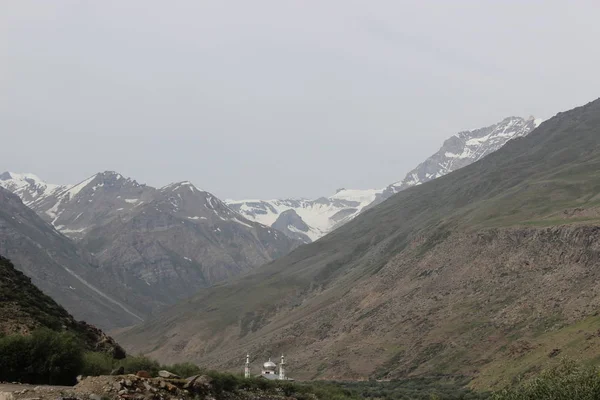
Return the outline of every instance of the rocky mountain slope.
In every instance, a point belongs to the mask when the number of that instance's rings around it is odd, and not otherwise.
[[[24,204],[18,196],[0,187],[0,254],[12,259],[20,270],[33,279],[33,283],[66,307],[79,319],[86,319],[96,325],[107,327],[132,325],[142,319],[135,310],[107,294],[106,288],[99,285],[96,276],[99,272],[98,267],[87,253],[79,248],[70,240],[58,232]]]
[[[286,254],[300,243],[273,229],[248,220],[211,194],[197,188],[188,182],[181,182],[158,189],[144,185],[115,172],[106,171],[93,176],[75,185],[60,186],[47,184],[32,175],[3,174],[2,186],[14,190],[25,198],[32,199],[28,204],[38,215],[63,234],[74,240],[77,245],[69,244],[97,266],[93,278],[106,294],[131,308],[133,313],[141,318],[161,308],[194,293],[198,288],[210,285]],[[4,247],[17,257],[22,257],[17,249],[8,245]],[[37,271],[29,269],[28,273],[37,281],[41,276]],[[102,327],[123,326],[121,322],[109,325],[102,323]],[[41,246],[42,252],[53,251],[53,247]],[[85,315],[88,320],[97,322],[95,315]],[[66,307],[79,315],[67,300]],[[69,262],[77,264],[81,262],[75,258]],[[31,265],[46,265],[40,261]],[[55,294],[53,289],[47,288],[49,293]],[[31,264],[18,262],[25,267]],[[29,177],[24,180],[20,176]]]
[[[38,197],[35,201],[28,204],[36,212],[59,231],[72,239],[79,240],[85,237],[87,231],[105,223],[113,219],[125,216],[137,207],[152,200],[157,190],[142,184],[115,172],[107,171],[94,175],[75,185],[67,185],[46,195]]]
[[[476,377],[475,386],[491,373],[495,365],[521,360],[536,352],[546,362],[552,354],[542,352],[554,343],[548,341],[550,332],[558,332],[595,314],[600,303],[599,234],[600,150],[600,100],[550,118],[529,135],[508,142],[503,148],[471,165],[434,180],[405,190],[367,211],[330,234],[246,275],[200,292],[191,299],[121,335],[125,346],[167,360],[192,359],[205,365],[239,369],[240,355],[248,352],[262,357],[285,352],[297,378],[389,378],[426,374],[464,374]],[[600,346],[596,333],[599,322],[582,327],[578,337],[562,349],[563,354]],[[529,358],[518,365],[526,369],[534,367]],[[486,380],[487,387],[498,384],[499,375],[496,381]],[[598,353],[581,351],[589,359]]]
[[[95,327],[84,322],[78,322],[62,307],[32,284],[30,279],[21,272],[15,269],[12,263],[0,255],[0,334],[28,334],[34,330],[42,327],[57,331],[69,331],[75,333],[87,347],[91,351],[100,351],[105,352],[116,358],[125,358],[125,352],[114,340]]]
[[[509,117],[496,124],[486,127],[457,133],[447,140],[437,152],[407,174],[403,180],[392,184],[381,190],[354,190],[340,189],[334,196],[312,200],[229,200],[228,204],[247,218],[278,229],[290,237],[309,243],[321,237],[354,218],[361,212],[378,204],[401,190],[427,182],[469,165],[498,150],[510,140],[525,136],[540,124],[541,120],[532,118]]]
[[[170,304],[195,293],[198,289],[215,283],[248,270],[252,267],[266,263],[287,253],[295,246],[294,242],[278,231],[248,220],[232,210],[211,194],[198,189],[189,182],[180,182],[157,190],[151,202],[141,203],[127,214],[89,230],[80,243],[82,247],[92,252],[104,270],[106,286],[113,280],[124,281],[129,289],[129,301],[137,305],[146,313],[154,312],[156,308]]]

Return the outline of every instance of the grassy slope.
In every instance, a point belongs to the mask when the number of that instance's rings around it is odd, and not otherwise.
[[[384,272],[392,268],[389,262],[419,243],[420,257],[426,259],[431,251],[455,232],[474,232],[492,227],[525,226],[553,226],[558,224],[597,221],[593,211],[597,205],[600,186],[600,100],[559,115],[543,124],[527,137],[512,141],[499,151],[472,165],[441,178],[402,192],[315,243],[300,248],[283,258],[257,269],[253,273],[200,292],[197,296],[168,310],[161,317],[135,328],[121,337],[127,345],[169,360],[190,357],[212,364],[234,366],[236,358],[248,348],[265,355],[268,347],[299,352],[298,348],[333,336],[338,350],[342,352],[359,340],[361,357],[382,343],[369,343],[368,337],[344,341],[343,329],[334,332],[331,326],[356,323],[368,327],[368,322],[381,323],[377,318],[381,310],[369,309],[368,302],[379,294],[372,291],[355,295],[358,310],[370,310],[371,314],[357,316],[342,307],[332,308],[330,304],[346,302],[357,289],[382,279]],[[385,356],[377,356],[373,365],[338,370],[339,376],[374,373],[378,366],[402,358],[402,346],[399,339],[388,338],[384,347]],[[323,326],[320,333],[318,326],[299,337],[290,337],[295,329],[302,331],[302,324],[310,325],[315,319]],[[569,211],[578,208],[592,210],[588,217],[569,216]],[[307,362],[297,366],[298,370],[314,371],[314,367]],[[327,360],[321,369],[333,373],[332,360]]]

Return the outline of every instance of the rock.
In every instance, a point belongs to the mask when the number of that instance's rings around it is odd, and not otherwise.
[[[141,378],[145,378],[147,379],[151,378],[151,376],[149,372],[142,370],[137,372],[136,375],[137,376]]]
[[[165,370],[160,370],[158,373],[159,376],[163,378],[174,379],[179,379],[181,378],[177,375]]]
[[[128,390],[125,389],[121,390],[117,393],[122,396],[123,395],[127,394],[128,392]]]
[[[128,387],[131,387],[133,384],[131,380],[128,379],[124,381],[124,385]]]
[[[123,366],[122,366],[117,369],[114,369],[112,372],[111,370],[111,375],[123,375],[125,371]]]
[[[210,389],[210,384],[213,380],[209,377],[204,375],[198,375],[191,377],[187,378],[188,382],[182,388],[190,390],[197,393],[208,392]]]
[[[170,383],[166,383],[166,389],[171,392],[175,392],[177,391],[177,387],[174,385]]]
[[[102,400],[102,397],[96,394],[90,394],[89,397],[90,400]]]

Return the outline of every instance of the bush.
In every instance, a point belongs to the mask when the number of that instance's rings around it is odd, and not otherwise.
[[[109,355],[105,353],[88,352],[84,354],[84,365],[81,374],[85,376],[92,376],[107,375],[111,373],[114,368],[115,360]]]
[[[183,378],[192,377],[190,376],[199,375],[207,372],[196,365],[192,363],[178,363],[180,364],[175,364],[168,366],[163,366],[162,368],[175,374]]]
[[[36,384],[58,384],[69,385],[76,383],[76,377],[82,369],[84,364],[83,346],[72,333],[59,333],[46,329],[39,329],[29,336],[11,335],[0,338],[0,380]]]
[[[504,390],[493,394],[492,399],[497,400],[542,400],[546,399],[551,400],[558,399],[581,400],[596,399],[600,398],[600,372],[597,367],[586,366],[582,366],[571,360],[562,360],[560,365],[543,372],[538,377],[526,382],[518,387]]]
[[[116,368],[123,366],[125,374],[135,374],[139,371],[146,371],[153,376],[157,376],[159,370],[163,369],[158,362],[149,358],[145,356],[139,355],[141,356],[129,356],[122,360],[117,363],[115,367]]]

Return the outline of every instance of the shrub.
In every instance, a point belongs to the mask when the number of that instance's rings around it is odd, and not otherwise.
[[[111,373],[114,368],[115,360],[109,355],[105,353],[92,352],[88,352],[84,354],[84,365],[81,374],[85,376],[92,376],[107,375]]]
[[[174,364],[169,366],[165,366],[161,367],[161,368],[169,371],[183,378],[190,377],[195,375],[199,375],[205,373],[205,371],[196,365],[192,363],[180,363],[178,364]]]
[[[11,335],[0,338],[0,380],[37,384],[74,384],[77,376],[83,368],[84,362],[82,345],[72,333],[58,333],[45,328],[35,331],[31,336]]]
[[[158,362],[149,358],[145,356],[140,355],[138,356],[129,356],[122,360],[117,363],[115,367],[116,368],[123,366],[125,374],[134,374],[141,370],[146,371],[153,376],[157,376],[159,370],[163,369]]]
[[[559,399],[580,400],[595,399],[600,398],[600,372],[597,367],[585,366],[580,365],[571,360],[562,360],[559,365],[543,372],[537,377],[515,388],[507,389],[493,394],[492,399],[497,400],[550,400]]]

